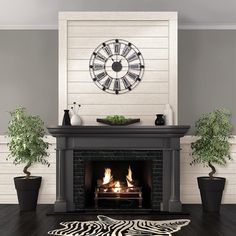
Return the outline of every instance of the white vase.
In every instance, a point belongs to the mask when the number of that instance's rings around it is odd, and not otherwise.
[[[165,124],[168,125],[174,125],[174,120],[172,119],[174,119],[173,115],[173,111],[170,105],[171,104],[167,104],[166,103],[165,108],[163,113],[165,117]]]
[[[71,125],[74,126],[80,126],[82,123],[82,121],[79,115],[77,114],[73,114],[71,118]]]

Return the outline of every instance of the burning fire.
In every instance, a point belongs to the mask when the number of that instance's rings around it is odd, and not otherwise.
[[[120,192],[121,190],[121,186],[119,181],[116,181],[115,186],[116,187],[112,190],[115,192]]]
[[[112,180],[113,176],[111,174],[111,169],[109,168],[105,168],[105,171],[103,179],[103,184],[107,184],[108,183]]]
[[[129,188],[135,186],[131,183],[133,182],[132,175],[132,171],[130,166],[129,165],[128,174],[126,177],[127,181],[127,185]]]
[[[105,168],[103,180],[100,181],[100,185],[98,186],[103,186],[103,191],[106,192],[109,190],[111,190],[116,193],[119,193],[123,191],[125,187],[123,182],[118,181],[114,181],[112,174],[112,172],[111,168]],[[127,187],[131,189],[135,186],[132,177],[132,171],[130,166],[129,165],[128,172],[128,173],[126,177]]]

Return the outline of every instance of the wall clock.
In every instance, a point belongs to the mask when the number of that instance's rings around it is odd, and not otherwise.
[[[91,56],[89,66],[91,77],[96,85],[102,90],[109,93],[114,94],[120,94],[128,92],[135,88],[140,82],[143,76],[144,70],[144,60],[142,55],[138,48],[133,44],[125,40],[121,39],[111,39],[100,44],[94,51]]]

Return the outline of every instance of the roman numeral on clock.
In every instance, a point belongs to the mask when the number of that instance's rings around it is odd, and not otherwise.
[[[99,60],[103,62],[105,62],[106,61],[106,57],[104,56],[100,53],[94,53],[94,56]]]
[[[103,85],[103,90],[107,89],[110,87],[112,80],[112,78],[108,77],[110,78],[107,78]],[[106,89],[104,89],[104,88],[105,88]]]
[[[96,76],[96,80],[99,81],[103,79],[107,74],[106,72],[102,72],[97,75]]]
[[[136,70],[140,70],[140,69],[144,68],[144,65],[138,64],[132,64],[131,66],[130,64],[130,69]]]
[[[104,65],[95,63],[94,65],[90,65],[90,68],[94,70],[95,71],[104,69]]]
[[[107,46],[104,42],[103,47],[103,49],[106,53],[108,56],[112,55],[112,52],[108,44]]]
[[[122,52],[122,56],[125,57],[127,56],[131,49],[132,48],[128,45],[126,45],[123,50]]]
[[[134,53],[126,59],[130,62],[131,62],[138,59],[139,58],[137,54],[135,53]]]
[[[120,52],[121,44],[120,44],[118,39],[117,38],[114,44],[114,50],[115,54],[120,54]]]
[[[123,77],[122,80],[125,87],[127,89],[131,90],[131,85],[127,78],[125,77]]]
[[[129,71],[127,75],[132,79],[136,81],[136,80],[138,77],[138,75],[134,73],[130,72]]]
[[[117,95],[119,93],[120,89],[120,80],[119,79],[115,79],[114,85],[114,89],[113,89],[116,93]]]

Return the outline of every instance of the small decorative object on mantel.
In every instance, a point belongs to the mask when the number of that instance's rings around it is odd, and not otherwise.
[[[124,126],[140,122],[140,119],[125,118],[124,116],[116,115],[112,116],[108,116],[104,119],[97,119],[97,122],[104,124],[110,125],[113,126]]]
[[[69,110],[67,108],[65,111],[64,109],[64,114],[62,124],[62,126],[71,126],[70,118],[69,114]]]
[[[82,105],[75,103],[77,102],[73,102],[73,106],[71,108],[73,115],[72,113],[71,120],[71,125],[74,126],[80,126],[82,123],[82,121],[79,115],[78,116],[79,107]]]
[[[163,111],[165,118],[165,125],[172,125],[174,124],[173,117],[173,111],[170,105],[171,104],[166,104],[165,106],[164,113]]]
[[[155,125],[158,126],[165,125],[165,119],[163,114],[156,114],[156,116]]]

